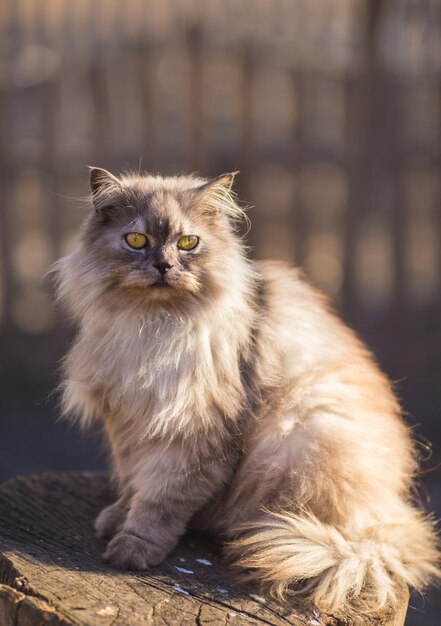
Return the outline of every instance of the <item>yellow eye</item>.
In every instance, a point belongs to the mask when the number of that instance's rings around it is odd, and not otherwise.
[[[146,246],[148,242],[147,238],[144,234],[140,233],[132,232],[134,233],[129,233],[125,235],[125,239],[129,246],[135,249],[141,249]]]
[[[186,235],[184,236],[183,236],[178,240],[177,245],[180,249],[185,250],[191,250],[195,248],[198,244],[199,243],[199,239],[197,236],[193,235]]]

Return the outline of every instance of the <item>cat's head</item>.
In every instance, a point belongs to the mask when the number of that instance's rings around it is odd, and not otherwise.
[[[135,301],[177,305],[187,300],[207,298],[214,299],[219,291],[226,288],[228,284],[240,278],[243,247],[235,229],[234,222],[244,214],[236,203],[231,189],[235,174],[226,174],[211,180],[206,180],[192,176],[169,177],[129,174],[117,177],[103,169],[93,167],[90,172],[92,199],[91,211],[85,223],[77,250],[60,266],[64,278],[73,277],[64,286],[64,290],[101,291],[103,295],[127,299],[128,303]]]

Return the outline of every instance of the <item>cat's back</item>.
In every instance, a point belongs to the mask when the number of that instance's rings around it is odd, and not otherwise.
[[[328,302],[326,297],[310,285],[302,273],[301,269],[285,261],[269,259],[271,260],[260,260],[255,262],[255,268],[263,280],[263,289],[267,304],[272,308],[276,308],[289,304],[291,309],[307,307],[310,312],[312,306],[318,306],[322,308],[326,306]]]
[[[342,325],[331,311],[328,298],[313,287],[306,279],[300,269],[286,262],[277,260],[255,261],[255,267],[262,280],[261,301],[262,299],[263,318],[270,316],[273,327],[282,324],[294,324],[302,326],[306,325],[310,327],[313,323],[323,328],[327,323],[331,325]]]
[[[327,297],[310,285],[299,269],[283,261],[266,260],[255,262],[255,268],[262,280],[260,311],[260,323],[257,342],[259,354],[276,362],[282,364],[285,373],[289,372],[294,374],[310,365],[344,356],[348,351],[362,353],[363,347],[352,331],[333,313]]]

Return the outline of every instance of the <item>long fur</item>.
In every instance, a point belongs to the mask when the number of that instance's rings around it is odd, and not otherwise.
[[[411,487],[417,469],[409,430],[400,418],[400,409],[389,383],[364,345],[331,311],[325,299],[306,283],[298,271],[280,262],[250,262],[233,223],[242,214],[231,191],[232,174],[209,181],[190,176],[167,178],[126,174],[118,178],[99,168],[91,169],[92,209],[81,231],[75,251],[58,262],[59,297],[79,325],[79,333],[64,363],[63,411],[84,426],[100,420],[111,447],[114,470],[120,489],[120,499],[101,513],[96,522],[97,533],[110,539],[105,556],[115,567],[143,569],[163,560],[189,525],[212,530],[225,540],[226,557],[284,598],[287,592],[304,594],[319,608],[333,610],[358,602],[368,611],[395,604],[397,583],[406,583],[418,589],[439,576],[437,539],[433,524],[412,504]],[[141,231],[149,237],[149,246],[139,254],[126,248],[124,233]],[[175,241],[183,234],[196,234],[201,241],[192,253],[179,252]],[[166,289],[157,287],[158,273],[154,266],[158,258],[169,261]]]
[[[291,512],[269,514],[242,529],[242,537],[228,544],[226,551],[230,559],[235,559],[235,567],[252,568],[251,578],[267,582],[274,595],[282,599],[286,598],[287,592],[307,596],[315,605],[332,612],[354,602],[366,612],[385,607],[394,607],[397,601],[396,586],[399,580],[415,588],[419,589],[427,585],[431,577],[439,577],[439,570],[434,564],[438,557],[436,544],[427,532],[430,527],[422,516],[414,511],[403,508],[398,522],[382,522],[356,530],[349,528],[342,532],[334,526],[322,522],[307,509],[296,514]],[[415,545],[415,536],[421,536],[420,541]]]

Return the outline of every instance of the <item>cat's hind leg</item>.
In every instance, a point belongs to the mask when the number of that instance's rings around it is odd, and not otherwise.
[[[231,493],[224,510],[224,535],[228,541],[225,549],[227,558],[246,571],[251,570],[255,579],[269,586],[274,594],[284,598],[287,591],[304,593],[320,609],[332,611],[360,601],[365,611],[374,611],[394,604],[397,598],[397,580],[419,589],[440,575],[437,542],[432,523],[406,501],[407,441],[399,441],[404,427],[386,415],[376,430],[374,416],[366,415],[366,420],[354,420],[351,416],[318,410],[303,422],[288,414],[270,428],[261,420],[233,482]]]

